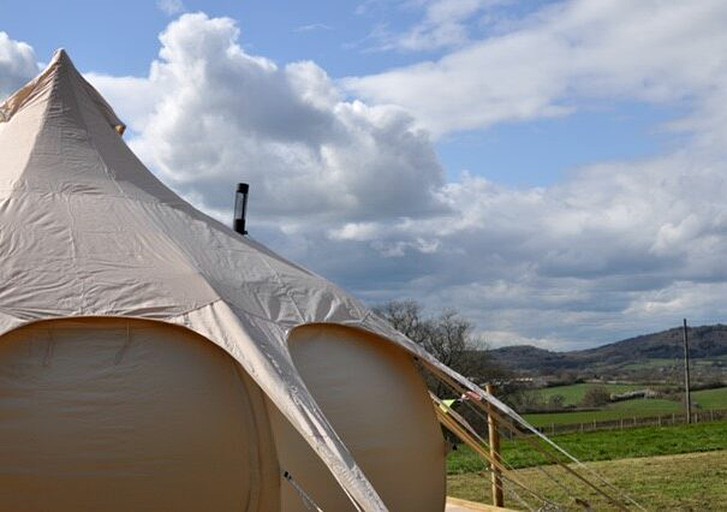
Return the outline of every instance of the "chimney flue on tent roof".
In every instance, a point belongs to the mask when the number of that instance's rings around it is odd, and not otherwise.
[[[238,233],[245,235],[247,234],[245,223],[246,222],[247,202],[249,187],[248,183],[239,183],[237,187],[235,198],[234,218],[233,229]]]

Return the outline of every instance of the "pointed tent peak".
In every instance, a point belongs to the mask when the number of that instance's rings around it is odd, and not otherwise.
[[[52,55],[52,60],[59,59],[67,59],[70,63],[70,58],[65,48],[61,47],[55,50],[53,56]]]
[[[67,65],[73,66],[73,64],[65,49],[61,47],[55,50],[52,57],[50,65],[51,66],[61,62],[62,61]]]
[[[0,153],[3,157],[0,167],[0,198],[15,191],[53,192],[118,195],[191,208],[176,194],[158,180],[131,151],[119,135],[124,125],[101,95],[77,70],[66,51],[58,50],[49,64],[37,77],[11,96],[0,108]]]
[[[55,88],[68,86],[70,80],[74,81],[92,100],[106,120],[120,135],[124,133],[126,126],[118,117],[110,106],[92,85],[83,78],[76,68],[67,52],[63,48],[59,48],[54,53],[51,61],[39,75],[8,98],[4,103],[0,104],[0,122],[7,122],[29,102],[40,95],[45,91],[49,91]]]
[[[53,75],[59,75],[66,73],[80,75],[70,56],[64,48],[59,48],[54,51],[50,62],[47,65],[45,69],[41,72],[41,76],[46,74]]]

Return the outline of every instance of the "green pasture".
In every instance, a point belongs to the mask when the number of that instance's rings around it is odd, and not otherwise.
[[[587,463],[587,467],[633,499],[647,511],[710,511],[725,510],[727,502],[727,488],[724,484],[727,473],[727,450],[709,452],[596,462]],[[558,468],[550,467],[546,477],[541,468],[531,468],[516,470],[513,475],[521,481],[527,482],[528,487],[539,494],[557,502],[564,512],[583,512],[584,507],[574,501],[571,495],[576,494],[587,499],[593,510],[604,512],[622,510],[576,485],[563,485],[569,476]],[[484,503],[492,503],[489,475],[481,473],[450,474],[447,479],[448,495]],[[521,507],[519,501],[509,492],[505,492],[505,506],[520,510],[535,509]],[[634,506],[627,510],[637,510]]]
[[[541,396],[547,402],[551,397],[559,395],[564,398],[563,406],[576,406],[580,404],[589,389],[596,387],[602,387],[607,389],[609,393],[622,393],[646,388],[646,385],[632,384],[605,384],[585,383],[571,384],[573,385],[551,387],[528,391],[529,393]]]
[[[647,427],[624,430],[588,432],[551,436],[553,441],[581,461],[597,461],[679,454],[720,450],[727,450],[727,422],[713,422],[709,423],[663,427]],[[511,468],[524,468],[550,463],[549,459],[533,447],[528,440],[533,440],[529,437],[502,441],[502,458]],[[448,474],[457,474],[482,471],[485,467],[484,462],[470,449],[464,445],[459,445],[457,449],[451,452],[447,460]]]
[[[581,402],[589,389],[598,387],[605,388],[608,392],[617,394],[650,388],[658,391],[661,385],[639,384],[611,384],[589,383],[579,383],[565,386],[558,386],[538,389],[529,391],[529,393],[542,396],[546,401],[553,396],[559,395],[564,397],[564,406],[576,406]],[[694,391],[692,393],[693,398],[699,401],[704,408],[727,409],[727,386],[722,388]]]
[[[722,410],[727,409],[727,387],[721,388],[696,391],[691,394],[692,398],[692,402],[698,404],[701,409],[709,409]]]
[[[535,426],[545,428],[552,425],[578,424],[592,422],[613,421],[624,419],[652,417],[683,413],[684,407],[680,396],[676,395],[671,399],[660,398],[650,399],[634,399],[611,403],[598,410],[586,411],[571,411],[524,414],[525,418]],[[580,383],[567,386],[560,386],[529,391],[542,397],[545,404],[551,396],[562,395],[564,406],[575,406],[581,403],[588,390],[595,387],[604,387],[611,393],[621,393],[648,388],[648,384],[614,384]],[[702,411],[713,410],[727,410],[727,387],[705,390],[692,392],[692,403],[695,408]],[[652,389],[659,389],[651,385]]]
[[[553,436],[554,441],[590,468],[633,498],[648,510],[723,510],[727,501],[727,486],[723,486],[727,473],[727,422],[709,423],[668,427],[639,428],[621,431],[603,431]],[[502,449],[503,461],[514,470],[513,475],[538,494],[561,504],[564,511],[583,511],[582,507],[573,502],[572,495],[586,497],[596,511],[618,510],[585,490],[562,469],[551,464],[552,460],[542,455],[523,438],[515,441],[504,441]],[[491,504],[489,477],[485,463],[467,447],[461,446],[447,457],[448,495]],[[519,509],[518,502],[507,492],[505,505]]]
[[[558,426],[565,425],[624,420],[661,416],[673,414],[683,414],[684,408],[682,404],[673,401],[660,399],[639,399],[613,403],[599,410],[583,411],[524,414],[525,419],[534,426],[540,428],[546,428],[552,425]]]

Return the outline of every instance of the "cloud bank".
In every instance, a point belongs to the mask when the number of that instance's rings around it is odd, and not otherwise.
[[[4,32],[0,31],[0,98],[4,98],[22,86],[36,75],[39,69],[37,63],[34,52],[31,46],[25,43],[14,41]]]
[[[161,50],[147,77],[88,76],[130,124],[130,145],[163,180],[206,211],[224,220],[229,214],[235,182],[252,183],[250,230],[253,236],[372,302],[413,297],[434,309],[453,307],[472,320],[492,345],[526,342],[549,348],[581,348],[679,324],[684,316],[697,323],[724,321],[722,304],[727,298],[727,268],[722,261],[727,245],[727,128],[727,32],[727,10],[720,1],[670,5],[662,2],[557,2],[514,19],[492,19],[493,2],[470,2],[458,9],[445,0],[420,3],[422,21],[400,33],[399,42],[413,52],[433,49],[414,42],[418,37],[445,52],[441,58],[373,75],[335,80],[313,61],[282,64],[243,51],[235,20],[188,13],[171,23],[160,37]],[[508,123],[568,115],[595,103],[634,102],[677,106],[684,115],[659,128],[684,135],[660,156],[634,161],[611,161],[583,168],[552,187],[512,189],[490,181],[474,170],[449,179],[433,148],[436,138]],[[25,72],[11,71],[33,51],[6,38],[0,48],[16,48],[7,65],[0,57],[0,88]]]
[[[291,230],[304,223],[325,223],[344,217],[356,222],[401,215],[439,211],[443,209],[431,192],[443,185],[443,173],[426,133],[414,128],[412,117],[400,108],[367,105],[359,101],[346,101],[326,73],[313,62],[299,62],[280,67],[266,58],[249,55],[237,44],[239,31],[231,18],[210,19],[202,14],[189,14],[172,23],[161,36],[162,49],[148,79],[157,99],[151,114],[145,117],[132,144],[135,150],[161,174],[166,181],[212,210],[227,210],[235,181],[253,182],[256,213]]]
[[[721,51],[727,43],[727,34],[723,29],[727,16],[723,3],[714,0],[670,5],[654,0],[635,2],[620,0],[606,3],[581,1],[555,3],[517,21],[509,19],[490,21],[489,30],[496,34],[458,47],[435,61],[425,61],[405,68],[386,71],[376,75],[350,78],[346,82],[347,87],[363,98],[380,103],[394,103],[416,113],[421,123],[435,134],[486,127],[498,123],[567,115],[584,100],[627,99],[648,102],[675,102],[702,99],[724,74],[724,59]],[[441,16],[434,28],[464,23],[462,16],[483,17],[488,10],[485,3],[469,1],[471,11],[449,12],[449,18]],[[431,28],[428,19],[409,30],[417,32]],[[426,2],[434,6],[451,2]]]

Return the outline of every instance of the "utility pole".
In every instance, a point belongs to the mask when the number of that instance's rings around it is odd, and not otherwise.
[[[684,349],[685,371],[685,392],[686,414],[686,420],[687,424],[691,424],[691,407],[690,384],[689,354],[687,321],[685,317],[683,321],[683,339]]]

